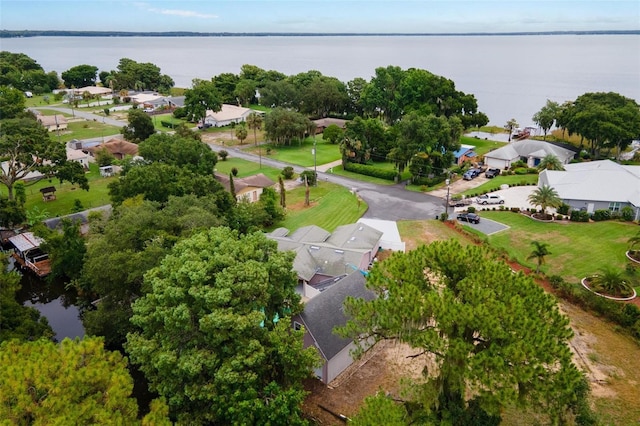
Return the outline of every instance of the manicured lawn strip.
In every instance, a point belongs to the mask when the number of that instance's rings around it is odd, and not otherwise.
[[[498,190],[502,184],[506,184],[510,186],[519,186],[533,184],[537,184],[538,180],[538,174],[528,174],[526,175],[517,175],[497,176],[477,187],[458,193],[462,195],[479,194],[486,191],[491,192]]]
[[[588,223],[565,222],[561,223],[541,223],[520,214],[508,212],[483,211],[480,216],[511,226],[507,230],[488,236],[489,243],[495,247],[504,249],[509,255],[520,263],[531,268],[536,268],[536,259],[527,259],[532,250],[531,241],[535,240],[549,244],[548,248],[551,254],[546,257],[541,269],[546,275],[559,275],[569,282],[578,283],[584,277],[597,272],[602,268],[609,265],[622,269],[626,267],[628,261],[625,256],[628,238],[638,226],[630,223],[611,221]]]
[[[180,124],[185,124],[189,128],[197,127],[195,123],[188,122],[188,121],[174,118],[172,113],[165,114],[161,114],[153,115],[151,117],[155,129],[160,131],[167,132],[174,131],[176,126]],[[162,124],[162,121],[172,123],[174,127],[167,127]]]
[[[344,170],[342,165],[332,167],[332,173],[338,175],[350,178],[355,180],[377,184],[382,185],[392,185],[396,183],[393,181],[383,179],[356,173]]]
[[[461,144],[466,145],[472,145],[476,148],[474,150],[480,157],[490,151],[503,147],[506,143],[494,141],[481,139],[473,137],[466,136],[462,136],[460,140]]]
[[[334,231],[337,226],[356,222],[366,210],[366,203],[362,200],[359,205],[355,196],[347,188],[326,182],[320,182],[317,187],[310,187],[310,207],[304,207],[305,188],[302,186],[286,192],[286,201],[288,208],[285,220],[277,224],[272,228],[284,227],[292,231],[307,225],[316,225],[330,232]]]
[[[274,146],[273,144],[263,145],[261,147],[264,156],[268,147],[271,151],[268,157],[280,161],[305,167],[314,167],[314,156],[312,152],[313,146],[313,138],[306,138],[300,145],[296,144],[289,146]],[[326,143],[321,139],[317,137],[316,144],[317,153],[315,157],[316,165],[320,165],[340,160],[341,156],[338,145]],[[250,152],[254,152],[258,148],[252,147]],[[249,139],[253,136],[251,133]]]
[[[99,121],[86,121],[82,121],[74,122],[73,121],[68,123],[68,127],[66,131],[60,132],[60,142],[67,142],[73,139],[80,139],[78,140],[104,137],[106,142],[108,136],[116,135],[120,133],[120,128],[118,127],[105,124]],[[57,138],[56,132],[50,132],[50,138]]]
[[[241,178],[254,175],[258,173],[262,173],[271,179],[275,182],[278,182],[278,176],[281,172],[281,170],[263,165],[260,169],[260,164],[238,158],[228,157],[226,161],[222,161],[219,159],[216,165],[216,171],[223,174],[228,175],[230,174],[233,167],[237,168],[238,172],[237,177]]]

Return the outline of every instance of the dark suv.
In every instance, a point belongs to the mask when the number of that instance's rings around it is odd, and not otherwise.
[[[485,173],[485,177],[490,178],[500,175],[501,172],[500,169],[496,168],[489,168]]]
[[[473,213],[468,213],[464,212],[466,213],[459,213],[457,216],[457,220],[476,224],[480,223],[480,218],[477,214]]]

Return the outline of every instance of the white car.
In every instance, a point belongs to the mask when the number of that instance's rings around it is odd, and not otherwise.
[[[476,203],[479,204],[485,205],[490,204],[504,204],[505,202],[503,198],[499,195],[493,194],[487,194],[479,196],[476,199]]]

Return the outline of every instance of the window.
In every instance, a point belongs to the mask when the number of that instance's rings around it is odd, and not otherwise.
[[[299,323],[295,321],[294,320],[293,325],[294,330],[301,330],[302,328],[302,324]]]
[[[609,210],[612,212],[619,212],[620,210],[620,203],[618,202],[611,202],[609,205]]]

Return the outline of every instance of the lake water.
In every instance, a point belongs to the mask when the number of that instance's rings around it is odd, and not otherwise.
[[[640,35],[530,35],[526,36],[350,36],[296,37],[275,36],[263,37],[47,37],[0,39],[0,49],[26,54],[37,61],[47,71],[62,72],[82,63],[97,66],[101,72],[116,69],[120,59],[125,57],[140,62],[150,62],[159,66],[163,74],[171,75],[178,87],[190,87],[193,78],[207,79],[225,72],[239,74],[242,64],[252,64],[267,70],[277,70],[287,75],[316,70],[345,82],[359,76],[369,81],[377,67],[395,66],[420,68],[453,80],[458,90],[475,95],[480,109],[489,116],[491,124],[502,126],[513,117],[521,126],[532,125],[532,117],[549,99],[561,103],[589,92],[616,92],[640,102]]]

